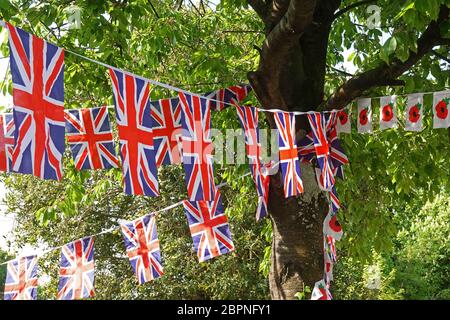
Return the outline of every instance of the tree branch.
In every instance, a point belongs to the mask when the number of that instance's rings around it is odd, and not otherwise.
[[[343,75],[347,77],[354,77],[354,74],[349,73],[343,70],[338,69],[332,66],[327,65],[328,68]]]
[[[341,86],[320,109],[331,110],[345,107],[349,102],[362,95],[364,91],[374,87],[390,85],[401,85],[401,81],[396,79],[418,62],[421,58],[432,50],[434,46],[438,45],[444,40],[440,33],[440,24],[449,19],[449,8],[443,4],[440,8],[439,16],[437,20],[430,23],[417,42],[417,52],[410,51],[409,57],[404,63],[396,58],[389,65],[385,63],[373,69],[367,71],[350,79]]]
[[[290,3],[290,0],[273,0],[271,5],[268,5],[265,24],[266,24],[266,32],[268,33],[277,25],[284,15],[285,15]]]
[[[378,1],[376,0],[365,0],[357,2],[356,2],[340,10],[334,14],[333,19],[334,20],[338,19],[340,17],[349,11],[359,6],[368,4],[375,3]]]
[[[271,65],[278,65],[291,47],[295,44],[297,44],[300,36],[313,19],[314,10],[316,5],[316,0],[308,0],[304,1],[298,0],[291,0],[288,9],[283,17],[268,35],[265,40],[262,49],[262,68],[270,68]]]
[[[441,54],[435,50],[430,51],[432,52],[432,54],[441,59],[447,62],[448,63],[450,63],[450,58],[447,57]]]
[[[160,18],[159,15],[156,10],[154,6],[151,1],[152,0],[148,0],[148,2],[151,8],[154,13],[156,18],[158,19]]]
[[[437,43],[437,45],[450,46],[450,38],[441,38]]]
[[[247,0],[247,2],[253,9],[263,21],[265,21],[267,16],[268,6],[265,2],[264,0]]]
[[[269,103],[267,98],[264,97],[268,91],[263,84],[268,82],[261,77],[269,77],[273,79],[278,79],[281,71],[280,65],[284,64],[291,51],[295,46],[299,47],[299,39],[307,27],[311,26],[316,5],[317,0],[291,0],[284,15],[267,35],[262,47],[260,58],[260,63],[258,71],[248,73],[248,77],[255,91],[255,93],[262,104]],[[283,0],[273,1],[275,6],[276,3],[287,3]]]
[[[192,1],[193,0],[189,0],[190,3],[192,7],[193,7],[200,17],[203,17],[203,15],[198,9]]]

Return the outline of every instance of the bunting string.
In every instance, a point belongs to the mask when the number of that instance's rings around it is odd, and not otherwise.
[[[162,213],[173,209],[183,204],[183,201],[179,201],[168,206],[151,212],[152,215],[156,216]],[[94,237],[112,232],[120,229],[120,226],[117,226],[110,228],[100,232],[83,237],[85,238],[90,237]],[[40,257],[44,256],[49,253],[53,251],[59,250],[67,244],[58,246],[52,247],[43,251],[36,256]],[[224,181],[217,185],[216,188],[218,189],[223,187],[229,185],[228,183]],[[21,257],[22,256],[18,256],[13,259],[8,260],[0,263],[0,266],[8,264],[9,262]],[[247,172],[236,179],[241,179],[251,175],[251,172]],[[279,165],[277,161],[273,166]]]
[[[113,66],[92,58],[86,56],[65,48],[62,49],[66,52],[85,60],[104,67],[110,69],[120,70],[126,74],[134,77],[141,80],[166,89],[180,93],[183,93],[210,100],[210,101],[222,103],[231,106],[235,104],[224,101],[205,97],[200,94],[194,93],[153,79],[148,78],[138,75],[126,70],[119,68]],[[269,112],[273,113],[284,112],[288,112],[284,110],[276,108],[261,109],[263,108],[254,107],[260,112]],[[311,114],[316,111],[288,111],[293,114],[298,115],[302,115]],[[342,109],[334,109],[332,110],[323,111],[324,113],[328,113],[335,112]],[[0,20],[0,26],[7,28],[4,21]]]
[[[86,56],[65,48],[62,49],[67,52],[73,55],[85,60],[102,66],[109,69],[119,69],[126,74],[130,75],[138,79],[152,83],[154,85],[173,91],[180,93],[184,93],[188,94],[202,98],[206,98],[210,100],[210,101],[219,102],[230,106],[234,106],[234,104],[228,102],[205,97],[199,94],[188,91],[172,85],[138,75],[126,70],[119,68],[113,66],[92,58]],[[255,107],[259,112],[268,112],[272,113],[285,112],[296,115],[304,115],[313,114],[318,111],[290,111],[284,110],[277,108],[268,108],[266,109]],[[320,112],[324,113],[331,113],[350,108],[350,104],[342,108],[338,109],[326,110]],[[0,20],[0,27],[7,28],[4,21]],[[408,94],[395,94],[396,97],[410,95]],[[423,94],[431,94],[435,92],[420,92]],[[379,96],[377,97],[369,97],[372,99],[376,99],[384,96]],[[450,88],[443,88],[443,90],[450,90]]]

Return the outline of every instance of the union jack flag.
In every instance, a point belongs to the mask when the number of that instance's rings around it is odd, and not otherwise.
[[[252,89],[251,85],[234,85],[236,86],[231,86],[227,88],[221,89],[203,94],[203,96],[209,99],[209,106],[211,110],[216,111],[220,111],[227,107],[231,104],[238,106],[242,100],[244,100]]]
[[[37,288],[38,284],[37,271],[37,263],[38,259],[36,255],[31,255],[33,256],[21,257],[8,262],[4,293],[4,300],[37,300]]]
[[[213,155],[212,157],[213,146],[211,138],[211,112],[208,106],[208,100],[198,96],[180,93],[181,104],[183,108],[182,121],[183,134],[182,139],[183,159],[183,163],[186,175],[185,177],[187,186],[188,195],[190,201],[200,201],[198,200],[212,201],[216,192],[216,188],[214,183],[213,164]]]
[[[122,169],[124,189],[125,193],[131,195],[136,195],[157,196],[159,193],[158,189],[157,170],[155,156],[150,107],[149,99],[150,89],[149,83],[132,75],[116,69],[110,69],[109,71],[112,82],[116,114],[120,144],[120,154],[122,162]]]
[[[287,112],[278,112],[273,114],[279,133],[279,154],[281,170],[283,176],[284,186],[284,193],[285,197],[295,196],[303,192],[303,184],[301,179],[300,166],[300,160],[299,162],[297,147],[295,139],[295,115]]]
[[[268,214],[268,201],[269,191],[270,179],[269,170],[272,163],[268,163],[258,174],[258,179],[261,180],[261,185],[262,195],[259,194],[260,191],[258,191],[258,202],[256,213],[256,220],[258,221],[267,216]],[[255,175],[253,175],[254,181],[256,181]],[[259,183],[255,182],[257,185]]]
[[[58,300],[71,300],[87,298],[94,296],[94,236],[79,239],[63,246],[61,250],[61,258],[60,275],[58,287]]]
[[[154,214],[150,214],[132,221],[121,223],[121,229],[124,236],[125,245],[130,262],[137,277],[139,284],[143,284],[147,282],[158,278],[163,275],[163,267],[161,261],[161,256],[156,224],[156,218]]]
[[[332,212],[335,213],[340,209],[340,200],[339,200],[335,186],[334,185],[329,193],[330,199],[330,207]]]
[[[16,142],[13,153],[13,171],[25,174],[31,174],[43,179],[62,180],[62,158],[65,146],[64,129],[64,86],[63,82],[64,72],[64,51],[61,49],[8,23],[10,55],[10,59],[13,87],[13,105],[14,122],[16,127],[15,134]]]
[[[118,160],[115,154],[115,147],[112,134],[107,107],[86,109],[68,110],[65,113],[67,137],[72,153],[76,169],[80,170],[85,169],[104,169],[117,168],[119,165]]]
[[[220,255],[230,252],[234,250],[234,245],[232,241],[231,235],[227,218],[224,212],[220,193],[218,190],[215,195],[214,201],[201,201],[193,202],[184,200],[183,204],[188,221],[192,238],[199,262],[202,262]]]
[[[331,166],[334,172],[334,176],[342,179],[344,178],[343,165],[350,163],[346,156],[339,140],[336,126],[337,118],[337,113],[331,113],[328,119],[327,124],[327,135],[330,148],[330,152]]]
[[[345,154],[338,138],[336,127],[337,117],[337,113],[325,114],[326,133],[329,149],[329,161],[328,163],[334,177],[344,178],[343,165],[349,162],[347,157]],[[314,159],[316,152],[314,142],[313,132],[311,132],[299,142],[299,157],[301,162],[310,163]],[[321,175],[324,172],[316,170],[319,186],[322,190],[327,191],[324,184],[325,180]]]
[[[237,105],[236,108],[240,123],[244,132],[247,156],[249,159],[251,173],[258,193],[258,205],[256,215],[256,219],[257,221],[266,216],[268,212],[267,208],[268,194],[268,190],[270,181],[270,177],[268,174],[268,168],[265,168],[262,163],[261,152],[261,146],[259,138],[258,117],[258,113],[257,109],[253,107],[241,106]]]
[[[182,112],[179,97],[174,98],[171,98],[154,101],[150,101],[151,107],[151,114],[153,135],[156,153],[156,165],[158,166],[170,164],[181,164],[181,133],[182,129],[181,122],[181,116]]]
[[[315,112],[308,115],[309,122],[311,127],[312,131],[311,131],[314,143],[315,152],[317,161],[321,170],[320,178],[321,184],[325,190],[330,190],[332,186],[334,186],[335,181],[331,164],[330,163],[330,152],[329,143],[326,134],[326,124],[325,115],[319,112]]]
[[[348,163],[348,159],[345,154],[338,138],[336,127],[337,116],[334,112],[329,114],[325,114],[326,134],[330,151],[331,165],[333,169],[340,177],[343,173],[341,166]],[[315,150],[313,134],[311,130],[299,143],[299,157],[301,162],[308,163],[312,162],[315,156]],[[339,171],[334,169],[339,168]]]
[[[0,114],[0,171],[5,172],[11,172],[12,166],[12,155],[15,142],[14,135],[15,128],[14,123],[13,114]]]
[[[335,241],[336,241],[332,236],[328,236],[324,235],[324,248],[326,248],[326,250],[325,250],[328,255],[330,261],[334,264],[337,262],[337,257],[335,245]]]

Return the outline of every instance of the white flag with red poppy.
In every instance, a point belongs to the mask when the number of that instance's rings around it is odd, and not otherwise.
[[[357,103],[358,109],[358,132],[361,133],[368,133],[372,131],[372,117],[371,102],[371,98],[360,98],[362,99],[358,99]]]
[[[351,108],[347,108],[340,110],[337,115],[338,119],[336,128],[338,133],[351,133],[351,122],[350,120]]]
[[[323,279],[321,280],[316,282],[311,296],[311,300],[332,300],[332,297],[330,292],[324,280]]]
[[[423,93],[417,93],[415,94],[411,94],[407,96],[407,106],[405,112],[405,116],[406,120],[405,125],[405,131],[422,131],[423,105]]]
[[[337,242],[341,239],[343,235],[343,231],[341,226],[337,219],[337,217],[335,213],[334,214],[332,210],[330,210],[325,219],[323,223],[323,232],[326,236],[330,236],[334,238]]]
[[[334,265],[330,258],[330,256],[325,251],[324,256],[324,266],[325,280],[327,284],[331,284],[329,283],[334,280],[333,273],[333,265]]]
[[[397,128],[396,104],[396,96],[386,96],[380,98],[380,130],[383,130],[391,128]]]
[[[446,128],[450,127],[450,114],[449,110],[450,104],[450,91],[442,91],[440,92],[435,92],[433,98],[433,112],[434,116],[433,121],[433,128]]]

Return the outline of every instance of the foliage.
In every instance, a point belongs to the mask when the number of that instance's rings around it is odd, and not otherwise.
[[[405,297],[411,299],[450,299],[450,283],[449,279],[450,271],[450,196],[440,196],[430,203],[427,203],[420,211],[415,214],[409,229],[402,230],[398,236],[398,242],[403,244],[398,250],[398,261],[395,261],[398,271],[398,276],[396,280],[396,285],[405,289]]]
[[[295,296],[298,300],[306,300],[307,298],[307,294],[310,294],[311,292],[311,290],[309,286],[304,286],[304,289],[301,291],[296,293]]]
[[[420,210],[412,209],[407,210],[401,215],[396,217],[395,222],[401,230],[395,237],[395,249],[389,253],[379,254],[373,252],[369,262],[362,262],[352,257],[346,251],[342,252],[343,256],[336,267],[334,289],[334,296],[339,299],[449,299],[449,284],[450,230],[449,226],[450,212],[450,194],[446,193],[438,197],[434,201],[426,203]]]

